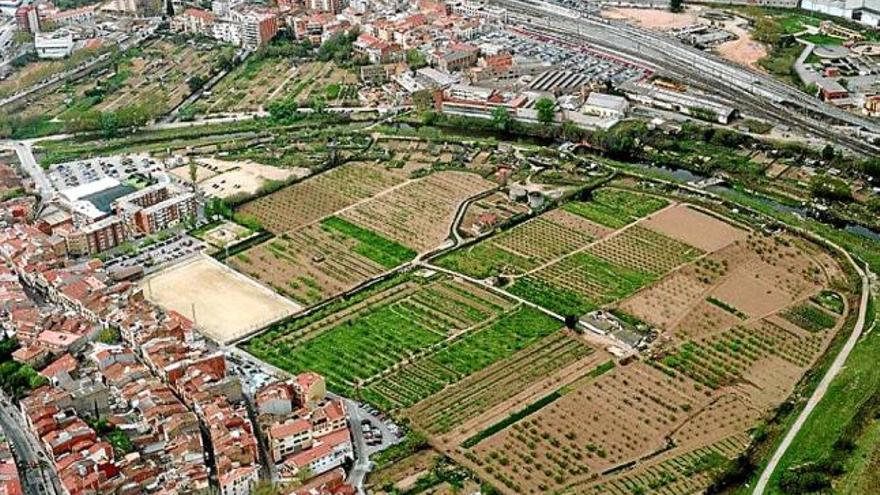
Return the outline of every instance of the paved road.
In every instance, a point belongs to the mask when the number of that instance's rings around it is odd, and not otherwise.
[[[343,399],[346,409],[349,414],[350,428],[354,444],[356,460],[349,476],[348,482],[357,489],[359,494],[363,495],[365,493],[364,486],[364,481],[371,468],[371,464],[367,452],[367,446],[363,436],[361,421],[360,411],[357,403],[349,399]]]
[[[34,181],[38,191],[43,200],[49,200],[55,195],[56,190],[43,169],[36,161],[32,151],[32,143],[25,141],[13,143],[13,145],[23,169]]]
[[[26,494],[33,495],[53,495],[59,493],[57,486],[57,477],[53,468],[49,466],[48,461],[42,460],[39,444],[26,427],[20,413],[9,403],[5,396],[0,396],[0,426],[7,437],[15,453],[23,489]]]
[[[857,321],[850,336],[821,381],[804,408],[777,448],[756,484],[753,495],[762,495],[765,490],[770,479],[781,460],[807,420],[809,416],[825,395],[830,385],[844,365],[849,355],[861,336],[864,326],[870,288],[867,275],[852,259],[849,254],[841,249],[850,263],[854,266],[862,280],[862,290]]]

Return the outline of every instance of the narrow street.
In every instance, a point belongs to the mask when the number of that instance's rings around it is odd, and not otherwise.
[[[57,488],[60,484],[54,471],[45,459],[36,439],[32,436],[23,423],[23,419],[20,414],[4,395],[0,395],[0,425],[14,452],[20,475],[24,493],[32,495],[60,494]]]

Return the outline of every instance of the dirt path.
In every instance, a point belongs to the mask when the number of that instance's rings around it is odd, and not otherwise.
[[[851,352],[861,336],[865,321],[870,287],[866,273],[858,266],[847,252],[838,246],[829,242],[831,246],[841,251],[856,270],[862,281],[861,297],[857,321],[850,336],[808,401],[804,408],[777,448],[761,475],[753,491],[753,495],[763,495],[769,481],[781,460],[816,406],[821,402],[832,382],[844,365]]]

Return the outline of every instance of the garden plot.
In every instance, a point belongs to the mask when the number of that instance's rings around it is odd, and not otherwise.
[[[563,209],[569,212],[583,217],[606,227],[617,229],[621,228],[667,206],[669,202],[664,199],[628,191],[609,188],[603,188],[594,192],[591,200],[587,202],[575,201],[564,204]]]
[[[518,307],[487,323],[466,333],[446,346],[423,358],[409,363],[369,384],[363,391],[362,397],[387,410],[410,406],[440,391],[446,386],[508,357],[560,328],[559,322],[531,308]],[[495,307],[496,314],[501,311],[501,307]]]
[[[208,79],[215,69],[219,51],[213,44],[188,44],[160,37],[114,55],[114,63],[75,82],[59,86],[50,92],[43,92],[23,109],[27,115],[41,115],[55,117],[63,121],[72,121],[97,118],[97,112],[112,112],[135,108],[154,117],[167,113],[185,100],[191,92],[188,82],[193,76]]]
[[[544,394],[547,390],[561,387],[560,382],[572,380],[608,356],[604,353],[594,354],[594,349],[588,346],[577,336],[565,331],[560,331],[547,336],[515,354],[488,367],[482,371],[456,383],[405,411],[405,415],[421,430],[431,435],[441,435],[457,429],[457,437],[461,440],[498,420],[497,415],[506,415],[518,405],[527,402],[523,396],[524,391],[536,401],[535,394]],[[477,424],[462,429],[466,422],[479,417]],[[485,416],[488,411],[495,411],[494,415]],[[453,439],[449,443],[459,443]]]
[[[233,222],[227,221],[223,221],[222,223],[204,232],[199,237],[215,248],[222,249],[242,241],[256,234],[248,228]]]
[[[106,94],[96,108],[103,111],[116,110],[122,107],[140,104],[161,105],[164,113],[174,108],[185,100],[192,93],[187,81],[193,77],[200,77],[207,80],[215,69],[217,50],[161,39],[157,39],[147,44],[117,65],[118,69],[116,75],[108,81],[101,83],[101,88],[118,84],[118,89]]]
[[[456,251],[439,259],[438,265],[475,277],[480,278],[502,274],[520,274],[535,268],[556,258],[585,247],[590,243],[608,234],[608,229],[576,215],[557,209],[523,223],[499,235],[489,238],[463,250]]]
[[[147,298],[167,310],[173,310],[193,320],[197,329],[221,344],[229,342],[299,311],[301,307],[207,256],[199,256],[192,260],[174,265],[147,278],[141,283]]]
[[[255,111],[261,109],[266,103],[269,96],[294,73],[294,67],[288,59],[281,57],[271,57],[257,52],[250,55],[243,63],[239,65],[228,74],[211,90],[210,94],[202,97],[197,104],[200,111],[205,113]]]
[[[449,235],[451,225],[460,204],[468,198],[492,188],[495,186],[478,175],[456,171],[441,171],[405,185],[391,192],[362,203],[342,213],[342,218],[420,252],[438,247]]]
[[[311,99],[320,98],[332,105],[337,105],[345,103],[353,103],[357,101],[357,91],[358,79],[356,74],[346,69],[337,66],[332,62],[311,62],[302,65],[297,71],[296,78],[288,81],[283,89],[275,97],[292,97],[305,107]]]
[[[351,232],[351,226],[338,225],[338,221],[327,221],[320,224],[312,224],[291,231],[238,255],[231,260],[232,266],[267,284],[280,293],[307,305],[311,305],[349,290],[380,274],[412,258],[415,254],[406,248],[385,239],[365,238],[357,231]]]
[[[241,212],[256,218],[265,228],[276,234],[288,231],[319,220],[340,210],[404,182],[405,178],[399,171],[368,163],[350,163],[312,177],[246,204],[240,208]]]
[[[327,377],[329,386],[337,392],[353,395],[356,386],[408,363],[415,362],[418,356],[436,349],[435,360],[449,372],[466,372],[457,366],[479,366],[482,361],[517,343],[508,333],[525,332],[525,341],[532,331],[540,333],[545,327],[520,329],[519,311],[511,312],[512,302],[465,283],[442,277],[429,280],[411,279],[391,286],[371,295],[355,305],[328,314],[326,318],[315,320],[308,318],[275,328],[246,343],[247,350],[262,359],[291,372],[313,370]],[[487,327],[476,333],[480,347],[469,345],[470,330]],[[463,332],[465,336],[449,347],[439,345]],[[500,334],[490,330],[500,324]],[[506,315],[494,323],[488,323],[502,314]],[[452,349],[461,349],[464,355],[459,355]]]
[[[680,204],[656,214],[640,223],[640,226],[653,230],[706,252],[715,252],[738,240],[745,239],[747,232],[699,211],[688,205]]]
[[[633,363],[623,367],[618,367],[570,391],[557,400],[499,433],[479,443],[463,455],[478,467],[478,471],[510,493],[529,494],[550,493],[571,485],[594,480],[594,476],[608,469],[640,458],[666,446],[665,438],[686,421],[690,410],[698,410],[709,402],[708,398],[695,392],[695,382],[670,377],[642,363]]]

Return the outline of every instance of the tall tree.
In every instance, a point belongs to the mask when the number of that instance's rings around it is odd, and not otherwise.
[[[538,99],[535,105],[537,112],[538,121],[546,125],[551,124],[555,119],[555,103],[549,98],[543,97]]]

